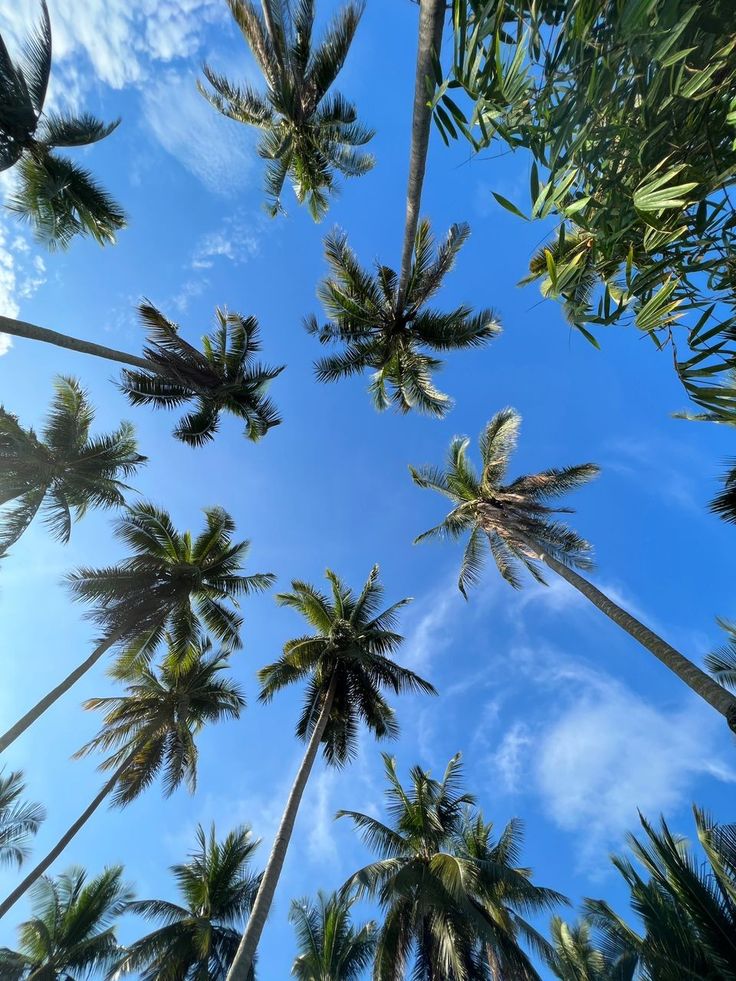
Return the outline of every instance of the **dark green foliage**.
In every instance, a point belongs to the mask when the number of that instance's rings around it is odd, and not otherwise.
[[[553,948],[548,957],[548,963],[554,974],[561,981],[633,981],[637,973],[638,957],[626,944],[616,941],[610,934],[602,937],[600,945],[593,942],[591,923],[584,918],[572,925],[556,916],[551,919],[550,927]]]
[[[124,492],[131,489],[120,480],[131,476],[146,458],[138,454],[133,428],[129,423],[122,423],[118,430],[108,435],[90,438],[94,412],[87,395],[76,380],[60,376],[55,383],[56,394],[46,423],[39,439],[32,429],[25,430],[13,415],[0,408],[0,504],[15,503],[0,516],[0,556],[16,542],[40,509],[52,534],[65,543],[70,538],[73,510],[79,520],[90,507],[112,508],[124,506]]]
[[[149,333],[144,355],[154,368],[150,371],[123,369],[121,387],[133,405],[149,405],[167,409],[194,402],[194,410],[183,417],[174,431],[175,437],[195,447],[212,440],[219,427],[221,412],[228,412],[246,422],[245,436],[256,442],[281,421],[273,403],[265,396],[270,382],[282,372],[283,366],[274,368],[255,362],[255,356],[261,348],[258,321],[218,308],[216,312],[216,330],[203,338],[203,350],[199,351],[180,336],[179,327],[148,302],[139,307],[140,319]]]
[[[498,323],[492,310],[482,310],[476,314],[465,304],[446,313],[426,309],[426,305],[437,293],[469,234],[468,225],[453,225],[444,242],[436,249],[428,221],[422,221],[417,232],[413,261],[403,309],[397,309],[397,274],[387,266],[377,265],[373,275],[360,267],[344,233],[336,231],[326,237],[325,252],[332,274],[318,287],[318,295],[330,320],[322,326],[314,316],[307,319],[305,328],[324,345],[342,345],[343,352],[320,359],[315,366],[317,378],[326,383],[369,370],[373,371],[369,392],[377,409],[385,410],[392,404],[405,413],[414,408],[436,416],[443,416],[452,405],[451,399],[434,387],[432,374],[442,366],[442,361],[424,352],[480,347],[499,333]]]
[[[37,832],[46,815],[45,809],[41,804],[24,802],[21,798],[26,788],[23,771],[11,771],[6,774],[0,770],[0,865],[13,865],[19,868],[29,853],[28,842]]]
[[[17,187],[7,206],[22,218],[30,222],[38,238],[50,248],[66,247],[76,234],[90,235],[103,245],[115,241],[115,233],[126,225],[125,214],[116,203],[96,182],[90,173],[55,151],[57,147],[73,147],[86,146],[106,138],[120,123],[104,124],[85,112],[77,116],[44,109],[51,66],[52,42],[47,2],[41,0],[41,24],[27,40],[23,58],[17,62],[12,59],[0,35],[0,172],[16,165]]]
[[[524,914],[543,911],[565,900],[558,893],[532,884],[530,870],[517,867],[521,844],[521,826],[516,820],[509,823],[496,841],[492,836],[492,827],[474,807],[475,797],[463,791],[460,755],[452,758],[440,782],[418,766],[412,767],[408,788],[400,783],[393,758],[383,755],[389,787],[386,796],[390,825],[360,812],[340,811],[353,821],[367,847],[381,858],[353,874],[342,889],[359,897],[369,896],[379,902],[385,919],[378,932],[373,981],[403,981],[413,961],[413,981],[431,981],[439,976],[448,981],[489,981],[493,977],[512,977],[517,981],[538,981],[539,976],[520,945],[523,940],[538,953],[549,954],[550,946],[524,918]]]
[[[626,858],[616,856],[613,861],[631,890],[631,905],[643,928],[641,935],[620,917],[603,900],[586,900],[585,912],[601,933],[607,950],[631,951],[637,956],[643,978],[659,981],[732,981],[736,976],[736,825],[715,825],[707,814],[696,807],[694,813],[698,840],[705,855],[705,863],[684,841],[673,835],[663,819],[658,830],[642,817],[645,840],[629,835],[629,843],[636,865]]]
[[[301,681],[307,682],[303,709],[296,730],[299,738],[307,739],[314,728],[330,686],[334,682],[334,698],[322,741],[325,758],[333,765],[343,765],[355,756],[360,722],[377,738],[393,738],[399,733],[394,711],[385,700],[381,689],[388,688],[396,694],[406,691],[434,693],[433,687],[413,672],[399,666],[391,656],[404,639],[394,631],[397,611],[409,602],[406,598],[381,611],[380,606],[383,594],[376,565],[371,572],[361,592],[357,595],[328,569],[326,575],[331,587],[331,597],[307,583],[293,580],[291,593],[278,594],[277,602],[295,608],[317,632],[288,641],[280,659],[259,671],[261,701],[268,703],[279,690]]]
[[[271,574],[240,575],[249,547],[248,541],[234,543],[232,539],[235,528],[232,518],[221,508],[205,508],[206,526],[196,538],[176,530],[168,513],[149,503],[142,503],[130,508],[116,523],[115,533],[131,550],[131,555],[117,565],[100,569],[82,568],[67,576],[74,598],[95,604],[89,616],[103,628],[106,637],[116,635],[123,650],[116,670],[122,678],[138,662],[147,663],[168,631],[172,657],[186,659],[191,645],[200,643],[205,628],[228,649],[239,647],[242,618],[233,611],[239,597],[270,588],[276,578]]]
[[[327,894],[319,892],[316,903],[306,898],[292,901],[289,917],[295,928],[300,953],[295,958],[291,973],[299,981],[358,981],[371,962],[375,948],[375,924],[372,920],[360,927],[355,927],[351,920],[351,910],[354,900],[341,894]]]
[[[730,0],[657,0],[623,3],[618,0],[493,0],[454,0],[454,49],[452,69],[436,100],[436,120],[446,139],[464,134],[477,150],[499,140],[512,149],[525,148],[533,157],[530,179],[531,219],[558,219],[557,232],[533,263],[530,279],[542,279],[543,294],[561,299],[571,321],[591,340],[590,328],[632,323],[659,347],[671,345],[676,370],[690,398],[704,411],[703,418],[734,422],[736,397],[731,371],[736,365],[736,281],[734,259],[736,213],[730,191],[736,180],[736,32]],[[519,214],[519,208],[497,195],[500,204]]]
[[[719,683],[732,690],[736,690],[736,624],[727,620],[718,618],[717,622],[727,635],[727,643],[714,651],[706,655],[705,660],[706,667]]]
[[[73,867],[56,878],[42,877],[31,892],[32,918],[19,927],[21,951],[17,952],[4,948],[0,949],[0,976],[7,981],[81,981],[91,973],[109,968],[121,952],[116,936],[115,923],[133,896],[132,890],[122,882],[123,868],[115,865],[89,881],[83,868]]]
[[[101,710],[105,713],[103,727],[95,737],[78,751],[77,758],[99,750],[113,753],[99,765],[101,770],[114,771],[133,756],[117,781],[113,803],[118,806],[126,806],[162,774],[164,796],[169,796],[184,782],[192,794],[196,788],[198,753],[194,737],[208,724],[227,718],[238,718],[245,702],[240,688],[222,673],[229,669],[227,653],[212,654],[209,641],[202,644],[192,644],[183,662],[170,646],[169,655],[158,668],[139,667],[129,669],[125,696],[88,699],[84,704],[85,709]]]
[[[312,41],[315,13],[314,0],[287,2],[264,0],[264,15],[250,0],[228,0],[229,8],[267,84],[263,95],[246,84],[239,86],[205,65],[204,74],[210,88],[199,84],[200,91],[217,110],[231,119],[262,130],[257,152],[268,162],[265,181],[269,213],[273,216],[282,211],[281,197],[285,179],[290,178],[298,201],[306,204],[315,221],[321,220],[328,209],[330,196],[337,191],[335,171],[347,177],[361,176],[373,167],[373,156],[358,149],[368,143],[374,134],[358,122],[356,108],[339,94],[328,94],[343,66],[362,13],[362,4],[350,2],[338,12],[316,47]]]
[[[238,946],[243,925],[253,904],[260,877],[250,871],[249,865],[259,842],[253,839],[250,828],[240,827],[230,832],[223,841],[217,841],[214,824],[208,833],[199,825],[196,834],[197,847],[187,862],[172,866],[171,870],[181,897],[181,905],[164,900],[140,900],[129,903],[125,910],[164,924],[130,945],[118,966],[119,976],[135,972],[140,981],[224,981]]]
[[[545,551],[564,564],[580,568],[591,567],[590,545],[553,516],[570,512],[570,508],[551,507],[549,501],[588,482],[599,472],[593,463],[544,471],[536,474],[524,475],[504,484],[511,454],[516,444],[521,418],[515,410],[508,407],[494,416],[480,437],[482,469],[479,475],[467,458],[469,438],[455,437],[451,442],[445,471],[435,467],[410,468],[411,475],[419,486],[436,490],[453,502],[453,508],[441,523],[418,537],[417,542],[433,537],[458,539],[468,535],[459,578],[459,587],[464,596],[468,587],[478,582],[483,569],[487,544],[502,577],[517,589],[521,586],[520,570],[524,568],[538,581],[544,583],[535,548]]]

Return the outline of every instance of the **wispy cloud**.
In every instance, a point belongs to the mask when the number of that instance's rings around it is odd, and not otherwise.
[[[243,212],[237,215],[226,217],[221,228],[205,234],[200,240],[194,252],[191,262],[191,268],[196,270],[212,268],[218,260],[226,260],[235,265],[243,265],[260,252],[260,238],[264,230],[264,220],[260,216],[250,220]]]

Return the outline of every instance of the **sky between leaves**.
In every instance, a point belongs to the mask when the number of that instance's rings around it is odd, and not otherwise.
[[[336,223],[345,229],[361,260],[399,265],[418,10],[409,0],[370,0],[340,87],[377,131],[375,172],[347,185],[320,227],[286,195],[287,217],[271,222],[261,211],[261,164],[246,131],[216,115],[194,89],[202,60],[236,77],[255,74],[220,0],[55,0],[50,4],[55,50],[51,97],[124,122],[112,137],[92,150],[87,162],[129,211],[130,225],[113,249],[77,241],[67,254],[47,256],[10,216],[0,215],[0,312],[131,351],[141,345],[133,307],[147,296],[196,340],[210,325],[215,304],[260,318],[266,361],[289,365],[271,389],[285,422],[254,447],[229,419],[213,444],[195,451],[172,440],[167,416],[130,408],[111,382],[115,366],[21,341],[0,345],[1,401],[26,424],[40,424],[56,373],[74,374],[89,388],[102,431],[130,417],[150,463],[134,482],[139,493],[167,507],[180,527],[199,527],[202,507],[221,503],[253,544],[248,571],[277,572],[281,589],[294,577],[318,582],[328,565],[357,587],[379,561],[389,600],[417,597],[403,619],[404,662],[432,679],[441,698],[407,697],[397,704],[403,737],[392,746],[403,774],[415,761],[439,773],[454,751],[464,752],[467,784],[499,826],[514,814],[527,821],[525,858],[539,882],[578,898],[605,895],[621,908],[626,900],[606,859],[643,812],[688,833],[693,799],[730,821],[736,773],[732,739],[717,717],[561,583],[514,593],[490,570],[467,604],[454,587],[460,552],[446,545],[411,546],[412,538],[442,516],[442,501],[412,486],[406,465],[440,461],[452,434],[476,435],[495,410],[512,403],[525,417],[517,472],[591,460],[603,467],[600,479],[577,496],[576,527],[596,546],[597,582],[696,660],[721,640],[714,616],[735,616],[728,563],[732,531],[704,510],[729,447],[729,433],[669,418],[685,401],[664,356],[633,332],[611,331],[599,353],[566,326],[557,307],[514,285],[543,236],[542,226],[527,226],[494,204],[491,189],[524,205],[528,195],[528,164],[522,156],[492,152],[471,161],[461,143],[447,150],[433,133],[423,211],[439,237],[453,221],[468,220],[474,231],[439,301],[495,307],[504,325],[503,336],[481,351],[452,355],[438,381],[458,402],[446,421],[374,413],[365,392],[366,378],[320,387],[311,374],[318,347],[300,325],[304,315],[319,312],[314,290],[325,269],[320,239]],[[54,868],[81,862],[93,872],[122,861],[141,898],[175,897],[167,869],[193,846],[195,825],[214,820],[223,834],[236,823],[252,824],[264,860],[302,749],[292,736],[300,694],[283,694],[268,708],[257,706],[255,674],[302,625],[268,595],[245,602],[244,650],[233,657],[233,671],[248,693],[249,707],[240,722],[224,724],[202,735],[198,794],[162,801],[155,787],[123,812],[99,812]],[[105,514],[78,523],[67,548],[52,542],[37,522],[3,563],[0,599],[4,680],[0,694],[0,722],[7,724],[85,655],[93,632],[58,582],[78,564],[101,565],[120,557]],[[347,773],[316,767],[260,953],[263,978],[287,977],[295,947],[286,916],[290,898],[337,886],[367,858],[346,822],[332,823],[338,807],[382,813],[381,748],[364,740],[359,759]],[[78,707],[84,698],[113,690],[101,664],[12,748],[7,763],[27,769],[31,797],[45,801],[50,815],[35,843],[40,855],[90,800],[100,783],[93,758],[72,763],[68,757],[97,730],[98,719]],[[0,0],[0,30],[14,36],[38,13],[32,0]],[[29,906],[24,901],[0,926],[0,944],[11,944]],[[123,941],[142,933],[145,924],[129,917],[120,928]],[[0,887],[6,893],[16,877],[3,870]]]

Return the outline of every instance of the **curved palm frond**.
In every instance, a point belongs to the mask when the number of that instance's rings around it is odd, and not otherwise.
[[[0,865],[14,865],[19,868],[29,853],[28,842],[37,832],[46,815],[45,809],[40,803],[26,802],[21,799],[26,788],[23,771],[11,771],[6,774],[0,770]]]

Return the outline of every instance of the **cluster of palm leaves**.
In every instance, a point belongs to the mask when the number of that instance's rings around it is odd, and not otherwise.
[[[13,61],[0,35],[0,171],[16,167],[17,186],[7,206],[32,225],[38,237],[50,248],[66,247],[76,234],[90,235],[102,244],[115,241],[116,232],[126,225],[125,213],[94,179],[90,173],[56,150],[60,147],[67,148],[89,146],[109,136],[119,124],[119,119],[106,125],[88,113],[78,115],[44,109],[51,70],[52,44],[50,20],[46,0],[41,0],[41,24],[28,39],[22,61]]]
[[[330,196],[337,190],[335,171],[347,177],[361,176],[373,167],[373,157],[360,149],[371,140],[373,133],[358,122],[356,108],[339,94],[329,94],[346,58],[362,14],[362,5],[351,2],[341,9],[316,47],[313,42],[315,0],[304,0],[290,5],[274,0],[264,0],[261,13],[250,0],[227,0],[232,14],[266,82],[265,95],[248,86],[234,83],[206,65],[203,72],[210,87],[199,84],[200,91],[217,110],[233,120],[261,130],[258,153],[268,161],[265,184],[270,214],[274,215],[283,210],[281,199],[284,183],[289,177],[298,201],[306,204],[314,220],[320,221],[328,209]]]

